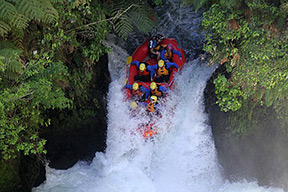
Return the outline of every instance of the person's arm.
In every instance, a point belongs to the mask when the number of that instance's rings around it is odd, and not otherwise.
[[[174,67],[178,69],[179,69],[179,66],[174,62],[166,62],[166,65],[169,70],[170,67]]]
[[[157,55],[158,53],[158,51],[155,51],[152,47],[150,50],[150,53]]]
[[[159,91],[163,92],[161,93],[165,93],[169,90],[167,88],[163,86],[159,86]]]
[[[155,66],[157,65],[150,66],[152,65],[148,65],[147,68],[150,73],[151,80],[155,75],[156,71],[157,67],[155,70]]]
[[[149,97],[150,93],[150,87],[149,90],[143,86],[140,88],[143,93],[144,93],[145,99],[145,100]]]
[[[142,106],[146,107],[148,104],[149,103],[143,102],[137,102],[138,106]]]
[[[132,89],[132,85],[128,84],[127,84],[122,88],[126,88],[131,90]]]
[[[138,69],[140,62],[136,60],[132,62],[131,61],[131,65],[135,64],[137,67]]]
[[[158,109],[162,106],[160,104],[156,103],[154,106],[155,109]]]
[[[174,49],[172,50],[173,54],[179,55],[177,56],[181,59],[182,59],[182,55],[181,54],[178,50]]]
[[[165,62],[170,61],[166,58],[165,57],[165,52],[166,54],[165,50],[162,50],[160,53],[160,59],[164,60]]]

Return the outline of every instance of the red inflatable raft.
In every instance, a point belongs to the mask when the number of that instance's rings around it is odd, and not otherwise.
[[[149,38],[140,46],[139,46],[133,54],[131,59],[131,56],[127,58],[127,83],[128,84],[132,85],[134,82],[134,78],[137,73],[138,70],[136,65],[130,65],[130,63],[134,61],[145,62],[151,65],[156,65],[158,61],[157,60],[156,58],[151,58],[149,55],[148,43],[151,38]],[[184,51],[179,44],[174,38],[164,38],[160,45],[164,47],[168,45],[169,44],[175,49],[181,53],[182,59],[179,58],[178,55],[174,54],[173,55],[172,61],[178,65],[180,70],[182,67],[186,60],[186,56]],[[145,139],[153,135],[157,134],[157,130],[153,129],[154,122],[152,123],[147,123],[144,127],[143,125],[138,128],[138,129]],[[172,88],[174,81],[174,77],[178,70],[178,69],[174,68],[174,66],[170,72],[170,76],[169,81],[168,83],[156,83],[170,89]],[[141,82],[137,81],[138,84],[143,86],[149,89],[150,85],[151,82]],[[131,95],[131,91],[127,89],[126,89],[125,93],[127,97],[127,99],[130,99]]]

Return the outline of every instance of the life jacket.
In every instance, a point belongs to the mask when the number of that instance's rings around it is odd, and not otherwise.
[[[172,60],[173,56],[173,52],[171,51],[165,50],[165,52],[164,57],[169,60]]]
[[[158,88],[153,89],[155,90],[150,89],[151,91],[151,95],[156,95],[157,97],[161,97],[163,93],[162,92],[158,90]]]
[[[154,49],[155,51],[159,52],[161,49],[161,45],[157,45]]]
[[[155,112],[154,104],[151,102],[149,102],[147,106],[147,111],[150,112]]]
[[[169,71],[166,67],[165,64],[162,68],[158,67],[157,71],[157,75],[160,76],[164,76],[169,75]]]

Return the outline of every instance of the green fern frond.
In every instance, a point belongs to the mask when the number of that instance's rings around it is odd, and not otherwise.
[[[26,29],[28,25],[29,19],[25,16],[21,14],[17,14],[11,21],[10,19],[10,25],[14,28],[22,30]]]
[[[20,74],[22,71],[23,73],[23,68],[21,63],[15,60],[12,60],[7,66],[6,72],[7,71],[14,72]]]
[[[12,34],[11,35],[12,39],[11,37],[11,43],[13,43],[13,45],[14,45],[18,48],[22,50],[24,50],[23,39],[24,35],[23,30],[13,30]]]
[[[153,15],[149,15],[149,13],[145,7],[141,5],[138,5],[138,6],[131,10],[131,12],[130,17],[133,23],[139,30],[147,33],[151,31],[155,25],[155,22],[151,20],[151,16]]]
[[[157,17],[153,15],[152,15],[153,11],[150,11],[151,8],[147,5],[145,4],[141,1],[126,1],[122,0],[120,1],[116,1],[110,5],[111,8],[109,13],[111,13],[112,18],[114,18],[113,22],[115,26],[114,30],[119,36],[123,38],[127,38],[129,34],[133,31],[133,27],[135,27],[139,30],[147,33],[150,32],[155,25],[156,23],[156,19],[153,22],[152,17],[156,18]]]
[[[0,18],[5,19],[9,19],[14,17],[17,13],[15,6],[10,3],[3,0],[0,0]]]
[[[118,21],[115,25],[115,32],[122,38],[126,39],[128,37],[129,33],[131,33],[133,31],[133,27],[131,21],[131,20],[127,15],[123,15],[125,16],[122,16],[120,21]]]
[[[43,17],[44,19],[44,14],[42,10],[39,5],[39,2],[35,0],[21,0],[20,2],[16,4],[17,9],[19,13],[21,13],[26,16],[31,20],[34,20],[41,21]]]
[[[11,29],[10,25],[5,22],[0,20],[0,36],[3,37],[4,37],[4,35],[8,33]]]
[[[40,6],[42,9],[44,13],[44,15],[43,22],[48,23],[50,23],[55,22],[59,15],[58,14],[57,10],[54,8],[49,0],[39,0]]]
[[[19,58],[20,50],[6,48],[0,50],[0,57],[3,58],[2,61],[4,64],[4,72],[1,72],[1,77],[6,78],[10,80],[16,80],[19,76],[19,75],[23,73],[23,67],[21,63],[19,62]]]

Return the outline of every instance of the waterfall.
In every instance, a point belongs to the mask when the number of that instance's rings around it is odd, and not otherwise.
[[[136,115],[130,116],[129,103],[124,101],[123,87],[125,82],[126,67],[125,60],[128,55],[126,50],[122,49],[125,45],[119,46],[115,44],[113,36],[108,37],[107,46],[111,47],[113,51],[109,54],[109,69],[112,77],[112,81],[109,87],[108,100],[108,118],[107,147],[105,153],[97,153],[92,163],[79,162],[73,167],[67,170],[57,170],[47,167],[47,181],[32,191],[37,192],[136,192],[266,192],[282,192],[282,189],[259,187],[256,182],[244,182],[230,183],[223,178],[218,160],[211,129],[208,123],[208,117],[204,110],[203,92],[207,81],[215,69],[215,66],[207,67],[205,63],[198,58],[196,52],[203,43],[203,34],[199,33],[201,18],[201,13],[194,13],[191,7],[179,8],[179,4],[168,0],[162,9],[157,10],[160,17],[160,24],[154,32],[160,32],[167,36],[175,38],[182,46],[186,52],[188,60],[184,65],[181,72],[176,75],[175,88],[169,91],[167,98],[162,103],[161,113],[162,117],[157,120],[156,124],[159,133],[152,139],[145,140],[137,130],[138,124],[148,120],[142,108]],[[133,45],[135,39],[131,38],[125,43]]]

